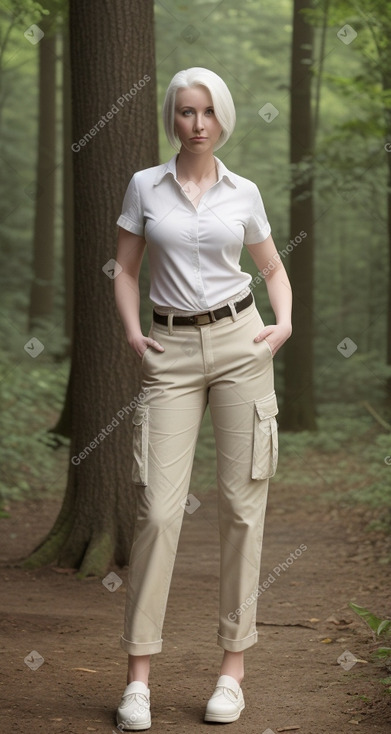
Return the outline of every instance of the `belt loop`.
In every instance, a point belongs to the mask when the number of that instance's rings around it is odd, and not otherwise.
[[[231,311],[231,315],[234,322],[235,321],[238,319],[238,315],[235,307],[235,303],[233,300],[229,300],[227,304],[229,307]]]
[[[173,334],[173,321],[174,315],[171,311],[168,315],[168,322],[167,320],[168,328],[168,334],[171,335]]]

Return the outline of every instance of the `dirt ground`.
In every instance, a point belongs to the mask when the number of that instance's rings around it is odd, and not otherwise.
[[[223,727],[232,734],[271,734],[284,731],[312,734],[389,733],[391,729],[391,704],[381,680],[387,673],[372,662],[357,662],[347,671],[336,660],[345,650],[363,661],[369,661],[373,644],[366,628],[347,606],[350,599],[370,608],[384,618],[389,616],[389,565],[385,562],[390,550],[385,541],[363,532],[364,518],[358,513],[325,505],[320,497],[309,497],[308,488],[285,490],[273,479],[266,522],[261,582],[269,577],[270,585],[260,596],[258,604],[259,642],[246,653],[246,674],[243,685],[246,707],[238,721]],[[126,656],[119,647],[125,597],[126,569],[111,568],[125,582],[111,592],[97,579],[78,581],[73,574],[51,568],[29,573],[14,566],[11,561],[29,552],[50,527],[59,507],[58,500],[12,503],[10,518],[0,520],[1,534],[1,697],[0,732],[84,734],[88,732],[115,733],[114,713],[125,684]],[[151,686],[152,730],[156,732],[199,733],[220,725],[203,723],[204,707],[215,686],[222,651],[216,644],[218,588],[218,538],[214,490],[199,496],[201,504],[193,514],[186,512],[165,623],[163,652],[153,658]],[[301,544],[308,547],[297,559],[286,562]]]

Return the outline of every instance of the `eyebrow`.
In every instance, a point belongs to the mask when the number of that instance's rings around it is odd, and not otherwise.
[[[193,106],[189,105],[183,105],[183,106],[176,108],[180,110],[185,109],[196,109]],[[207,109],[213,108],[215,106],[212,104],[205,107],[205,111]]]

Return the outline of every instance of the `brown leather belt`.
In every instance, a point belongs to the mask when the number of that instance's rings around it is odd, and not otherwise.
[[[232,315],[230,307],[227,305],[212,311],[208,311],[191,316],[173,316],[173,325],[184,326],[205,325],[216,321],[228,316]],[[233,304],[237,313],[249,307],[253,302],[253,297],[251,293],[243,299]],[[168,315],[162,315],[153,310],[153,320],[157,323],[167,325],[168,323]]]

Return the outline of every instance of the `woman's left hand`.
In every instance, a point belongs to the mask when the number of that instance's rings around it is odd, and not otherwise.
[[[254,342],[260,342],[265,339],[269,344],[273,357],[287,340],[291,336],[292,330],[291,324],[279,324],[275,325],[265,326],[255,338]]]

